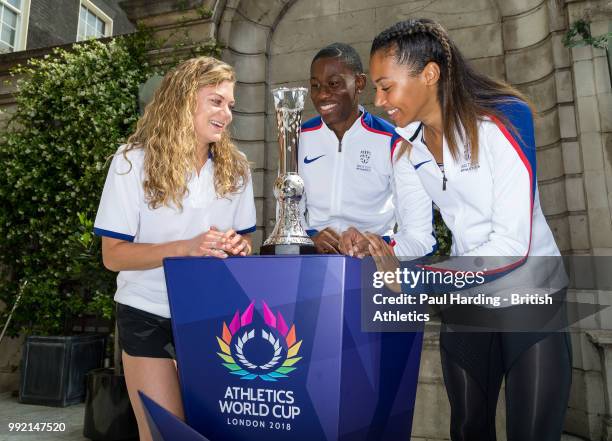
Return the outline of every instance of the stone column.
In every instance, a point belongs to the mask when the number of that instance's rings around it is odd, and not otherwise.
[[[225,48],[221,57],[235,67],[238,81],[236,89],[236,106],[234,114],[234,134],[240,150],[244,152],[252,163],[258,229],[254,235],[254,248],[258,249],[266,235],[272,231],[265,221],[274,215],[275,200],[271,193],[266,193],[265,189],[272,189],[271,183],[276,176],[278,148],[275,141],[276,133],[266,133],[266,127],[275,127],[275,114],[271,102],[268,60],[269,52],[269,42],[280,19],[295,0],[228,0],[222,15],[219,27],[219,41]]]
[[[120,3],[131,21],[151,28],[157,37],[164,41],[163,47],[151,54],[153,61],[162,64],[178,55],[184,55],[199,45],[216,42],[225,47],[221,58],[235,68],[238,80],[235,91],[236,103],[231,131],[239,149],[245,153],[252,165],[253,181],[256,202],[258,227],[262,226],[263,212],[264,124],[266,60],[265,52],[267,39],[267,32],[264,25],[260,26],[251,19],[242,18],[243,12],[236,13],[241,0],[160,0],[153,2],[146,0],[125,0]],[[243,7],[251,10],[247,14],[257,14],[257,8],[266,6],[267,1],[245,1]],[[254,248],[258,250],[262,235],[260,227],[254,234]]]
[[[600,357],[603,371],[605,406],[605,413],[602,417],[602,441],[612,441],[612,331],[606,330],[599,331],[589,331],[587,334],[592,343],[597,347]]]

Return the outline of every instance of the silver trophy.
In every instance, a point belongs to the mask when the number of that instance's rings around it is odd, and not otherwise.
[[[273,192],[277,202],[277,211],[275,227],[270,235],[261,248],[261,254],[266,255],[291,254],[312,254],[316,253],[314,244],[301,225],[299,207],[300,201],[304,193],[304,182],[297,172],[297,151],[300,132],[302,112],[307,92],[307,88],[292,88],[281,87],[272,90],[276,112],[279,147],[279,163],[278,176],[275,181]]]

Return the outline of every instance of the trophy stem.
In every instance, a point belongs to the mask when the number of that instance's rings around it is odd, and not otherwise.
[[[277,202],[277,213],[275,226],[271,234],[260,249],[260,253],[264,255],[283,254],[315,254],[316,250],[313,241],[309,238],[301,224],[299,205],[304,192],[304,183],[302,179],[297,173],[297,153],[301,122],[301,115],[307,90],[303,88],[279,88],[272,91],[274,98],[278,133],[279,153],[279,174],[274,185],[274,192]]]

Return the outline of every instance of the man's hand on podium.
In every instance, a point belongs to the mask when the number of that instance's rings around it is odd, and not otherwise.
[[[366,232],[364,235],[369,243],[369,252],[376,264],[378,270],[384,272],[395,272],[400,265],[398,260],[394,253],[393,247],[390,245],[382,238],[378,235]],[[387,288],[397,293],[401,292],[401,285],[395,281],[392,283],[386,283]]]
[[[340,237],[337,232],[333,229],[328,227],[319,232],[312,237],[314,243],[318,254],[340,254],[339,245],[339,241]]]
[[[340,243],[339,250],[344,254],[354,257],[362,258],[370,254],[369,249],[369,242],[363,233],[354,227],[350,227],[345,231],[343,232],[340,238]]]

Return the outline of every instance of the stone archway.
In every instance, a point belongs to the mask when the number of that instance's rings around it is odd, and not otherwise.
[[[272,183],[276,175],[278,157],[273,110],[269,110],[269,62],[268,58],[270,41],[279,22],[295,1],[267,0],[227,1],[222,14],[218,30],[218,41],[226,47],[223,53],[223,59],[233,65],[237,73],[236,100],[233,127],[234,136],[240,149],[246,153],[253,166],[253,179],[257,213],[257,231],[254,235],[254,244],[257,249],[269,232],[270,225],[273,221],[275,202],[271,192]]]
[[[527,93],[533,100],[539,115],[536,124],[538,147],[540,193],[544,210],[561,249],[569,252],[578,242],[571,236],[584,237],[584,231],[576,231],[584,223],[580,208],[574,214],[568,208],[562,145],[575,139],[574,107],[564,104],[573,100],[567,50],[561,44],[561,32],[565,26],[562,8],[549,0],[514,0],[510,1],[478,0],[469,3],[452,0],[415,0],[411,1],[387,0],[368,1],[360,0],[233,0],[225,5],[219,25],[218,40],[226,46],[224,59],[234,65],[238,74],[237,103],[234,131],[240,146],[254,164],[254,177],[259,230],[269,228],[275,213],[271,187],[276,174],[277,153],[275,127],[269,103],[269,89],[281,85],[307,85],[310,60],[319,48],[334,41],[341,41],[354,45],[366,61],[371,41],[379,31],[399,20],[417,16],[431,17],[443,23],[466,57],[479,69],[497,78],[505,79]],[[369,87],[362,102],[371,108],[372,93]],[[313,114],[309,100],[304,118]],[[258,231],[256,242],[266,235]]]

